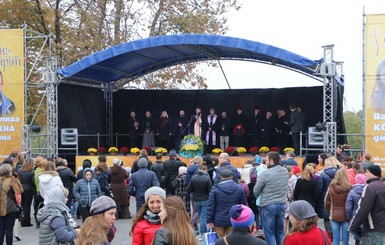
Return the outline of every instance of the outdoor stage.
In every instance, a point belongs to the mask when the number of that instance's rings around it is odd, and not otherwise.
[[[113,156],[108,155],[107,158],[107,165],[112,167],[113,163],[112,162],[114,158],[118,158],[123,161],[123,165],[126,167],[132,167],[132,166],[134,162],[140,156],[136,155],[129,155],[125,156],[121,155]],[[79,156],[76,156],[76,173],[82,165],[84,159],[89,159],[92,163],[92,167],[96,167],[98,163],[98,157],[97,155],[93,156],[87,155],[83,155]],[[244,155],[246,156],[242,156],[230,157],[230,161],[232,165],[238,168],[242,168],[247,160],[254,158],[252,155]],[[301,169],[305,161],[305,157],[296,157],[295,160],[297,161],[300,168]],[[189,167],[190,163],[191,158],[186,158],[180,157],[180,160],[186,164]],[[150,159],[153,164],[156,161],[155,156],[149,156],[149,161]],[[162,161],[166,161],[170,158],[167,156],[163,156]],[[282,160],[284,160],[284,156],[283,155]]]

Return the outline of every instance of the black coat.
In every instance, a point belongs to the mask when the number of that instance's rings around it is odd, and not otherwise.
[[[137,119],[135,119],[131,117],[129,117],[128,122],[129,137],[130,139],[134,139],[138,138],[138,136],[140,124]],[[137,122],[139,124],[137,128],[135,126],[135,122]]]
[[[28,191],[35,190],[34,177],[34,171],[33,169],[28,171],[24,171],[20,168],[17,172],[19,177],[19,179],[21,183],[24,190],[24,191]]]
[[[60,167],[57,167],[57,171],[62,181],[64,187],[68,189],[70,194],[68,195],[72,196],[72,192],[74,187],[74,183],[76,183],[77,179],[77,178],[71,169],[67,167],[62,166],[58,166]]]
[[[234,227],[232,232],[228,235],[226,237],[228,244],[235,245],[263,245],[267,244],[266,242],[260,239],[253,236],[249,233],[248,228],[246,228]],[[223,237],[218,239],[215,243],[215,245],[225,245],[224,239]]]

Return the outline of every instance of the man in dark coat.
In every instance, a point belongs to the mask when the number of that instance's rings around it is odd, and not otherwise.
[[[230,164],[230,159],[228,154],[226,153],[221,153],[218,158],[218,163],[220,167],[216,170],[216,175],[214,179],[214,184],[218,184],[220,181],[220,172],[224,169],[228,169],[232,171],[233,173],[233,178],[232,178],[237,184],[238,182],[238,178],[239,176],[237,168],[236,168]]]
[[[162,176],[164,176],[164,165],[162,159],[161,161],[163,154],[161,153],[157,153],[156,156],[156,162],[151,166],[150,170],[154,172],[156,175],[158,180],[161,184],[161,187],[164,188],[164,186],[162,186],[161,179]]]
[[[246,132],[247,126],[247,119],[243,112],[243,108],[239,107],[237,108],[237,112],[233,120],[233,130],[232,130],[234,137],[234,146],[241,147],[245,147],[246,145],[246,136],[247,130]]]
[[[167,195],[175,195],[176,186],[174,180],[178,175],[179,167],[183,166],[183,165],[180,161],[176,159],[176,151],[172,148],[169,153],[169,160],[164,161],[164,175],[165,177],[162,184],[164,184],[166,188],[166,191]]]
[[[227,114],[224,110],[224,112],[222,112],[219,124],[219,128],[218,132],[220,139],[220,146],[223,151],[225,151],[226,148],[229,147],[229,139],[231,131],[231,124],[230,120],[227,116]]]
[[[188,118],[185,115],[185,111],[182,109],[180,109],[179,114],[179,118],[178,116],[175,120],[175,123],[173,127],[173,134],[175,139],[174,148],[175,149],[178,151],[180,147],[180,143],[184,136],[188,135],[190,133],[189,122]]]
[[[77,179],[77,178],[71,169],[67,167],[66,161],[62,158],[58,158],[55,162],[57,172],[58,172],[61,179],[64,187],[68,189],[69,193],[67,197],[67,199],[68,199],[66,204],[68,208],[71,208],[73,196],[73,191],[74,183],[76,183]]]
[[[303,128],[301,117],[299,113],[294,104],[291,104],[290,107],[291,112],[290,116],[290,120],[289,124],[291,135],[292,133],[293,145],[295,152],[296,155],[299,155],[300,149],[300,133]]]
[[[262,146],[266,146],[270,148],[272,145],[272,140],[274,128],[274,123],[272,115],[272,113],[267,111],[266,116],[260,125],[261,135],[261,142]]]
[[[140,125],[138,120],[137,120],[135,111],[131,111],[128,120],[128,127],[130,146],[131,148],[138,147],[139,144],[138,143],[139,127]]]
[[[254,146],[260,147],[263,146],[261,142],[261,123],[264,119],[264,117],[259,107],[256,107],[254,111],[254,114],[251,122],[252,140],[251,145]]]
[[[278,108],[277,111],[278,117],[275,125],[276,141],[276,145],[282,150],[286,148],[287,146],[287,142],[289,130],[288,123],[289,125],[289,120],[286,113],[285,109],[281,108]]]
[[[146,159],[148,163],[147,168],[148,169],[150,170],[152,165],[152,163],[148,158],[148,153],[146,149],[141,149],[139,154],[139,158],[136,160],[134,162],[132,166],[131,173],[132,174],[138,171],[139,169],[138,165],[138,161],[142,158]]]

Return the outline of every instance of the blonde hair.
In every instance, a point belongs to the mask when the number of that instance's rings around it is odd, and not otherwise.
[[[43,157],[39,156],[35,158],[35,165],[40,168],[43,169],[46,162],[46,161]]]
[[[44,171],[56,171],[56,167],[54,163],[51,161],[47,161],[44,167]]]
[[[24,163],[25,158],[24,158],[23,154],[18,153],[16,157],[14,158],[13,163],[13,168],[16,168],[17,163]]]
[[[349,180],[348,177],[347,171],[344,169],[340,169],[336,172],[335,176],[332,180],[329,186],[339,185],[343,191],[348,191],[351,189],[351,185]]]
[[[101,214],[90,216],[86,219],[82,226],[81,231],[80,231],[77,243],[78,245],[99,244],[105,244],[103,243],[107,241],[107,235],[109,228],[109,226],[105,220],[104,215],[104,213],[101,213]]]
[[[310,165],[306,165],[304,169],[301,173],[301,178],[306,180],[310,180],[312,177],[313,172],[314,174],[314,168]]]
[[[325,163],[324,164],[325,168],[329,168],[333,167],[342,166],[342,165],[336,157],[332,156],[329,157],[325,159]]]
[[[163,201],[163,205],[166,210],[166,216],[163,221],[163,225],[165,232],[164,236],[171,237],[172,244],[179,245],[190,245],[197,244],[192,227],[189,222],[189,216],[185,208],[184,203],[179,196],[169,196]]]
[[[203,158],[199,156],[197,156],[193,158],[190,162],[192,164],[197,164],[201,165],[203,162]]]

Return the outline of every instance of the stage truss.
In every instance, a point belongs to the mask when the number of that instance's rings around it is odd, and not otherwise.
[[[43,68],[38,66],[35,60],[31,69],[27,74],[25,81],[25,98],[28,96],[28,89],[32,87],[39,87],[44,93],[31,121],[27,123],[28,114],[27,111],[27,100],[25,99],[25,123],[22,134],[24,150],[31,152],[31,155],[45,155],[51,157],[58,157],[58,106],[57,108],[58,99],[57,95],[58,91],[58,85],[60,81],[57,74],[57,63],[56,58],[51,55],[51,36],[30,31],[25,28],[25,50],[27,58],[27,39],[44,39],[44,41],[37,58],[45,60],[43,83],[37,83],[31,82],[28,80],[33,69]],[[337,143],[337,126],[336,122],[337,102],[337,77],[343,77],[342,70],[342,62],[336,62],[333,58],[333,49],[334,45],[323,46],[323,63],[317,69],[314,76],[308,76],[323,82],[323,120],[325,125],[323,147],[323,151],[335,154]],[[92,83],[80,86],[98,87],[103,90],[104,96],[106,115],[106,131],[109,136],[107,139],[107,144],[112,145],[113,125],[113,93],[122,88],[133,79],[128,80],[120,80],[113,83],[105,83],[98,86]],[[44,103],[46,106],[46,113],[47,119],[46,132],[38,135],[34,134],[31,129],[35,122],[36,115]],[[31,144],[31,139],[37,136],[44,138],[43,146],[38,149],[34,149]],[[49,56],[44,57],[42,53],[44,49],[48,49]],[[66,84],[80,85],[74,81],[67,81]],[[278,66],[275,64],[266,62],[262,60],[258,62]],[[288,68],[280,65],[281,68]],[[293,69],[294,72],[301,72]]]

